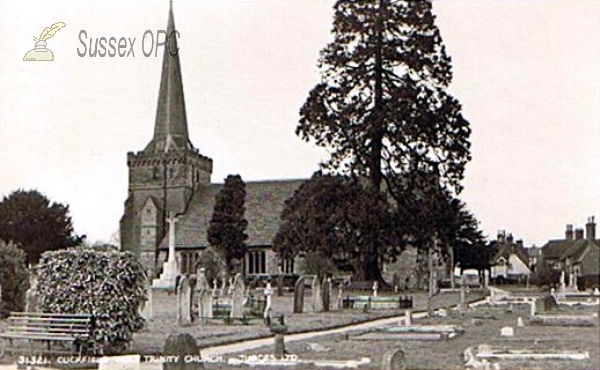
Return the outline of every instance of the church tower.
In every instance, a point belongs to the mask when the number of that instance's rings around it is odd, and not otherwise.
[[[164,48],[161,78],[153,137],[143,151],[127,153],[127,163],[129,170],[128,198],[125,203],[125,210],[120,222],[121,249],[135,252],[139,254],[146,266],[153,268],[156,261],[157,247],[167,232],[166,220],[169,214],[177,215],[184,213],[192,195],[198,188],[209,184],[212,171],[212,159],[201,155],[189,139],[179,55],[181,50],[174,56],[169,53],[169,48],[173,54],[178,50],[177,41],[177,33],[173,33],[169,43]],[[175,29],[173,12],[171,3],[168,17],[167,36]]]

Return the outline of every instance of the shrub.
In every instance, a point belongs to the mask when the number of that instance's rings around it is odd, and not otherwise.
[[[26,257],[25,252],[12,243],[6,243],[0,239],[0,284],[1,288],[0,313],[0,318],[5,317],[11,311],[23,311],[25,304],[25,295],[28,288],[29,290],[29,274],[25,264]]]
[[[41,256],[37,271],[39,278],[38,290],[40,307],[43,312],[62,313],[81,313],[94,314],[96,321],[94,344],[102,346],[109,352],[117,352],[125,348],[132,339],[133,334],[143,328],[145,322],[138,310],[146,299],[145,277],[145,269],[136,256],[130,252],[101,251],[79,248],[66,250],[46,252]]]

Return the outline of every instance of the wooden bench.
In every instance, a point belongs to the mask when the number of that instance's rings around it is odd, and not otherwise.
[[[92,343],[93,341],[95,321],[93,315],[87,314],[64,314],[12,312],[7,320],[8,325],[5,332],[0,333],[0,338],[2,345],[0,352],[0,357],[6,353],[26,353],[32,355],[78,354],[80,356],[84,353],[96,353],[97,349]],[[34,346],[37,341],[43,345]],[[27,345],[22,343],[26,341]]]
[[[346,296],[343,300],[343,309],[350,309],[363,308],[370,309],[394,309],[413,308],[413,301],[412,296],[384,296],[380,297],[360,296]]]

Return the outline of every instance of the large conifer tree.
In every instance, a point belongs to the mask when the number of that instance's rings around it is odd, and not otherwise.
[[[239,260],[243,258],[245,253],[245,242],[249,235],[245,233],[248,223],[244,216],[245,210],[245,196],[246,198],[245,184],[239,175],[229,175],[225,180],[224,185],[216,197],[212,218],[207,233],[207,240],[212,247],[221,254],[224,259],[228,269],[228,273],[232,273],[235,266],[235,260]]]
[[[300,137],[329,149],[331,157],[324,165],[327,169],[368,178],[372,188],[379,191],[385,189],[397,202],[400,207],[407,203],[413,203],[415,195],[421,189],[431,187],[433,177],[435,186],[460,193],[465,163],[470,159],[469,124],[462,116],[460,103],[445,91],[452,79],[450,59],[445,50],[439,30],[435,25],[431,0],[338,0],[335,5],[333,31],[334,40],[323,49],[319,63],[322,73],[322,82],[314,87],[300,111],[301,118],[296,131]],[[381,279],[377,257],[373,258],[365,272],[365,279]],[[381,241],[373,240],[369,252],[376,256],[380,254]]]

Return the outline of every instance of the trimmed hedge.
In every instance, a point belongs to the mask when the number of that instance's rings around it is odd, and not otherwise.
[[[139,309],[146,299],[145,279],[146,279],[145,269],[136,256],[129,252],[97,251],[79,247],[79,248],[47,252],[43,253],[37,266],[39,306],[42,312],[61,313],[80,313],[95,314],[96,326],[94,345],[99,345],[109,352],[117,352],[123,350],[131,342],[133,334],[144,327],[145,321],[139,314]]]

